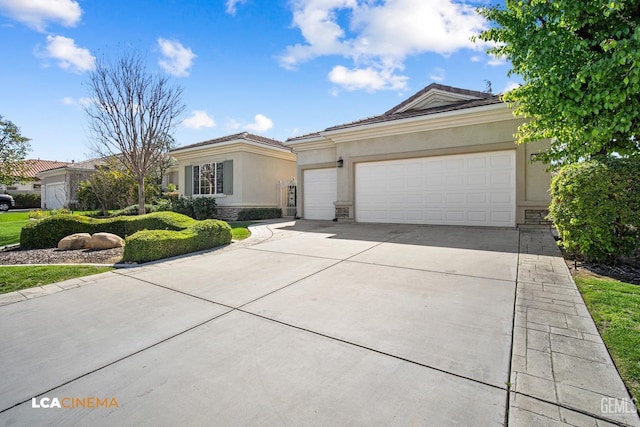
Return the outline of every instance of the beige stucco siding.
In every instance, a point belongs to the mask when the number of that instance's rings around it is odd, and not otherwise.
[[[294,178],[296,174],[296,165],[295,161],[263,156],[252,153],[242,153],[242,192],[245,205],[255,207],[276,207],[278,203],[277,195],[278,181]],[[234,166],[234,175],[236,170]]]
[[[295,176],[296,166],[295,154],[278,150],[264,149],[257,147],[248,147],[240,143],[221,147],[212,146],[192,151],[172,153],[177,162],[178,180],[178,193],[185,196],[185,167],[207,163],[217,163],[232,160],[233,164],[233,194],[215,196],[217,205],[225,207],[277,207],[277,195],[276,188],[278,180],[284,180]]]
[[[344,167],[338,170],[337,199],[335,204],[337,208],[348,209],[348,218],[355,218],[354,206],[355,182],[354,170],[357,163],[397,159],[473,153],[504,150],[516,150],[516,220],[518,224],[524,223],[524,209],[546,209],[550,200],[548,192],[550,176],[543,164],[530,162],[531,154],[542,151],[549,144],[541,143],[517,145],[514,137],[521,120],[502,115],[493,121],[459,126],[452,125],[448,127],[412,132],[407,132],[400,129],[396,135],[385,128],[378,137],[373,132],[363,133],[362,138],[355,132],[350,136],[339,135],[335,138],[328,134],[326,139],[334,144],[321,149],[305,150],[305,143],[291,145],[298,154],[298,177],[300,181],[305,169],[334,164],[340,156],[344,161]],[[299,211],[305,211],[303,205]],[[304,192],[304,182],[301,190]]]

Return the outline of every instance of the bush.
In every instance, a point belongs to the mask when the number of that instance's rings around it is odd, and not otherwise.
[[[27,249],[55,247],[62,238],[71,234],[83,232],[92,234],[96,232],[107,232],[115,234],[123,238],[145,229],[154,230],[184,230],[194,223],[194,219],[172,212],[159,212],[138,216],[129,217],[125,216],[103,219],[91,218],[86,216],[65,214],[51,216],[27,224],[22,228],[20,240],[20,248]]]
[[[247,209],[243,209],[239,212],[237,220],[240,221],[260,220],[267,219],[280,218],[282,215],[282,210],[279,208],[249,208]]]
[[[41,198],[40,194],[29,194],[17,193],[12,195],[15,201],[15,208],[21,209],[30,208],[41,208]]]
[[[185,230],[178,231],[160,230],[144,230],[127,237],[124,250],[123,261],[128,262],[146,262],[184,254],[228,244],[231,242],[231,228],[225,221],[209,220],[195,222]]]
[[[561,237],[561,245],[569,252],[582,255],[593,261],[613,262],[619,255],[630,255],[638,247],[640,236],[640,159],[634,158],[629,159],[604,157],[562,167],[552,181],[551,188],[552,199],[549,216],[553,221]]]
[[[172,210],[171,202],[165,199],[159,199],[156,204],[145,204],[145,212],[148,213],[168,211]],[[112,217],[121,216],[130,216],[139,214],[139,204],[134,204],[113,212],[110,216]]]
[[[199,220],[212,219],[216,217],[216,203],[214,198],[210,197],[199,197],[195,198],[191,197],[177,196],[172,203],[172,211],[183,214]]]

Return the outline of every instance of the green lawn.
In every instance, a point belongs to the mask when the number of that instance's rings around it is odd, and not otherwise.
[[[240,240],[247,239],[251,234],[247,227],[255,223],[253,222],[229,222],[229,224],[232,228],[232,238],[235,240]]]
[[[633,397],[640,398],[640,286],[608,279],[592,277],[585,274],[581,274],[573,277],[581,293],[606,345],[614,360],[622,378],[630,390]]]
[[[110,267],[78,266],[39,266],[35,267],[31,266],[27,267],[19,266],[4,266],[0,268],[0,294],[48,284],[70,279],[105,272],[114,269]]]
[[[28,212],[7,212],[0,214],[0,246],[4,246],[10,244],[19,243],[20,233],[23,226],[29,222]]]

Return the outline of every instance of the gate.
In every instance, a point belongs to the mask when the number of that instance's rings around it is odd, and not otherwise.
[[[295,178],[290,178],[286,180],[282,180],[278,182],[278,207],[282,209],[282,217],[295,217],[297,213],[297,186]]]

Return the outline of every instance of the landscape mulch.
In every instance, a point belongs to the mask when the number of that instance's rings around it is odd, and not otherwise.
[[[49,249],[13,250],[8,250],[0,252],[0,265],[33,264],[113,264],[121,261],[123,254],[123,248],[118,248],[103,250],[90,250],[84,249],[63,251],[56,248],[47,248]]]

